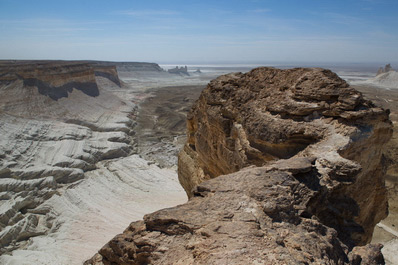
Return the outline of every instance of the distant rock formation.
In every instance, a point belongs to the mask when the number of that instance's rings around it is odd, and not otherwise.
[[[94,68],[94,72],[95,76],[100,76],[106,78],[111,81],[118,86],[121,87],[121,83],[119,79],[117,70],[115,66],[95,66]]]
[[[379,68],[377,73],[376,76],[380,75],[384,73],[387,73],[391,71],[395,71],[394,70],[391,66],[390,64],[387,64],[384,68],[382,67]]]
[[[137,62],[105,62],[99,61],[101,62],[95,62],[101,65],[107,65],[116,66],[117,70],[123,72],[162,72],[164,71],[159,65],[155,63]]]
[[[381,74],[373,78],[366,81],[365,83],[368,84],[384,88],[389,89],[398,89],[398,72],[394,71],[389,71],[389,72]]]
[[[188,70],[187,66],[183,67],[180,67],[176,66],[175,68],[171,69],[168,70],[169,73],[183,75],[189,76]]]
[[[367,85],[374,86],[386,89],[398,89],[398,72],[392,68],[390,64],[387,64],[384,68],[380,67],[375,77],[369,79],[365,81],[361,82],[361,84]]]
[[[330,70],[301,68],[285,70],[270,68],[257,68],[246,74],[238,73],[222,76],[210,82],[193,107],[188,117],[187,142],[179,157],[179,180],[190,198],[188,203],[146,215],[143,221],[133,222],[122,234],[118,235],[102,248],[87,264],[313,264],[385,264],[379,245],[366,245],[370,240],[374,226],[387,215],[387,201],[384,179],[385,164],[383,160],[382,147],[391,138],[392,125],[388,117],[389,112],[376,107]]]
[[[94,76],[101,76],[106,78],[113,82],[120,87],[120,81],[118,77],[117,71],[115,66],[108,65],[108,66],[97,63],[74,61],[16,61],[12,62],[3,60],[0,64],[0,82],[9,82],[17,80],[23,80],[24,86],[33,87],[37,87],[40,94],[45,95],[54,100],[66,97],[71,93],[73,89],[77,89],[90,96],[95,97],[99,95],[99,90]]]
[[[121,88],[121,83],[118,75],[118,71],[127,72],[161,72],[165,71],[156,63],[132,62],[116,62],[94,61],[9,61],[0,61],[0,82],[9,82],[17,80],[23,80],[26,86],[33,86],[37,87],[40,93],[49,96],[52,100],[57,100],[68,96],[74,88],[90,96],[94,97],[99,95],[99,91],[95,78],[97,76],[105,78],[111,81]]]

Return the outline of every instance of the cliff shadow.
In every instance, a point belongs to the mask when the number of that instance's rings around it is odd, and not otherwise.
[[[356,201],[348,195],[337,192],[330,194],[328,193],[322,188],[317,195],[310,200],[307,206],[307,211],[312,214],[318,217],[323,224],[333,228],[337,231],[339,239],[351,249],[358,244],[356,241],[359,241],[363,235],[365,229],[353,219],[359,215],[360,208]]]
[[[340,189],[338,189],[331,193],[323,186],[322,186],[320,181],[322,176],[316,169],[312,169],[311,171],[303,173],[293,174],[296,180],[303,184],[316,194],[316,195],[309,200],[305,211],[303,211],[300,215],[305,218],[311,218],[313,214],[325,225],[335,229],[337,231],[339,239],[350,248],[352,248],[357,245],[355,241],[360,239],[360,238],[364,232],[364,228],[355,221],[355,217],[359,216],[360,210],[358,203],[351,197],[347,193]]]
[[[72,92],[74,88],[81,91],[88,96],[95,97],[99,96],[99,88],[95,82],[70,82],[64,85],[56,87],[50,85],[38,79],[34,78],[30,78],[28,79],[24,79],[24,86],[35,86],[38,88],[38,92],[43,95],[47,96],[56,101],[61,98],[67,97]]]

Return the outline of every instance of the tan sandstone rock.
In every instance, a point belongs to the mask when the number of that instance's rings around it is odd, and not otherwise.
[[[329,70],[303,68],[284,70],[269,68],[257,68],[246,74],[238,73],[221,76],[210,83],[193,107],[188,117],[188,140],[179,157],[179,178],[190,199],[186,204],[156,212],[145,216],[143,221],[132,223],[123,234],[117,236],[101,249],[87,264],[384,264],[379,245],[358,246],[369,243],[375,224],[387,215],[387,201],[384,179],[385,166],[383,162],[382,147],[391,137],[392,130],[387,111],[376,107],[370,102],[363,99],[362,95]]]
[[[271,68],[258,68],[246,74],[232,74],[220,77],[210,83],[192,109],[188,119],[188,140],[179,158],[179,180],[191,198],[193,188],[204,180],[237,171],[250,165],[263,166],[270,161],[289,158],[294,156],[315,158],[317,192],[316,199],[312,199],[307,206],[309,212],[319,217],[328,225],[334,228],[357,243],[363,244],[369,241],[375,224],[387,215],[387,201],[384,184],[384,171],[382,155],[382,145],[390,139],[392,131],[387,112],[374,106],[371,102],[364,100],[362,95],[329,70],[319,69],[296,69],[282,70]]]

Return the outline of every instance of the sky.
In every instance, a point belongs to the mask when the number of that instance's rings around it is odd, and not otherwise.
[[[165,0],[161,1],[153,0],[76,0],[0,0],[0,59],[42,59],[140,61],[164,63],[180,62],[195,63],[214,63],[218,62],[233,63],[282,62],[334,62],[349,63],[378,62],[383,63],[398,62],[398,0],[333,0],[227,0],[207,0],[193,1]]]

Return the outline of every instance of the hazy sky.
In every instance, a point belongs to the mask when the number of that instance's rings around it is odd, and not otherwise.
[[[92,59],[99,60],[171,62],[268,62],[272,61],[291,62],[398,62],[398,0],[343,0],[292,0],[288,1],[278,0],[221,0],[180,1],[174,0],[137,0],[66,0],[0,0],[0,59]]]

